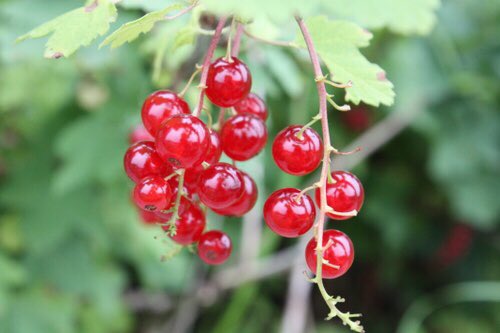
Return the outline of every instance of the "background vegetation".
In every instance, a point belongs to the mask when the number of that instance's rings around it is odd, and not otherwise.
[[[274,164],[268,147],[256,160],[242,165],[258,182],[261,197],[255,210],[245,220],[209,218],[211,225],[224,224],[236,244],[231,261],[222,267],[208,269],[186,250],[167,262],[160,261],[174,246],[156,229],[142,224],[128,198],[131,185],[122,169],[122,156],[127,147],[129,130],[138,123],[141,103],[150,92],[161,87],[181,88],[206,48],[208,37],[192,38],[188,17],[156,26],[151,35],[112,51],[94,46],[80,50],[68,59],[50,60],[42,58],[44,41],[32,41],[13,46],[14,40],[33,27],[82,4],[78,1],[0,0],[0,333],[65,332],[295,332],[304,319],[307,332],[345,332],[336,322],[323,322],[326,309],[321,298],[301,277],[306,265],[298,242],[281,239],[263,227],[259,212],[266,194],[285,186],[307,187],[313,179],[285,176]],[[335,294],[345,296],[348,310],[363,313],[366,332],[433,332],[490,333],[500,332],[500,110],[500,3],[496,2],[444,1],[436,12],[437,22],[428,37],[400,35],[430,31],[433,21],[422,20],[412,32],[406,25],[412,19],[403,15],[390,24],[381,19],[368,22],[375,36],[370,47],[362,51],[369,59],[381,65],[396,88],[395,105],[376,109],[364,105],[347,114],[330,111],[334,146],[343,148],[356,139],[366,148],[360,153],[334,162],[335,168],[353,168],[367,189],[363,212],[352,221],[327,223],[351,235],[356,249],[356,260],[348,274],[326,285]],[[254,90],[265,96],[270,108],[270,138],[289,123],[304,123],[318,111],[312,72],[304,53],[262,44],[245,38],[243,54],[254,76]],[[123,1],[116,27],[151,10],[163,8],[164,1],[141,1]],[[270,38],[293,39],[294,26],[261,26],[256,31]],[[354,20],[366,23],[366,13],[377,9],[365,7]],[[202,26],[208,30],[213,23],[206,16]],[[184,32],[187,42],[179,42],[178,31]],[[195,88],[187,100],[195,102]]]

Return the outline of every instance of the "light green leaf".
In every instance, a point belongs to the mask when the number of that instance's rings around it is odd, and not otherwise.
[[[172,46],[172,51],[185,45],[190,45],[194,44],[197,35],[200,27],[199,24],[200,20],[201,10],[195,9],[189,21],[189,23],[180,29],[178,29]]]
[[[174,4],[161,10],[151,12],[136,20],[127,23],[123,25],[106,38],[101,44],[100,48],[109,44],[111,48],[115,48],[132,41],[139,37],[140,34],[149,32],[157,22],[163,20],[169,12],[183,8],[182,4]]]
[[[108,0],[96,0],[87,6],[76,9],[62,15],[44,24],[43,24],[17,39],[17,43],[29,39],[40,38],[51,34],[46,44],[45,57],[54,58],[67,57],[73,53],[82,46],[88,46],[94,39],[105,34],[109,29],[110,23],[116,20],[117,13],[115,5]]]
[[[332,80],[345,83],[351,80],[353,83],[353,87],[346,89],[346,100],[350,101],[356,104],[363,102],[370,105],[379,106],[379,104],[390,105],[393,103],[395,94],[392,83],[386,79],[384,70],[377,65],[369,62],[362,54],[359,50],[359,48],[368,46],[372,35],[353,23],[329,20],[324,16],[319,16],[308,19],[306,23],[313,40],[316,50],[328,68],[332,75]],[[305,47],[303,39],[299,32],[297,39],[300,46]]]
[[[435,11],[439,5],[439,0],[382,0],[376,1],[354,0],[340,0],[334,1],[328,0],[324,0],[324,4],[329,8],[332,13],[342,18],[354,20],[365,28],[378,28],[387,27],[393,31],[398,33],[407,34],[417,33],[418,34],[428,34],[434,25],[436,20]]]

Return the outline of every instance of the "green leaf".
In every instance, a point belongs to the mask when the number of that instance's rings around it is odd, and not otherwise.
[[[157,22],[163,20],[169,12],[183,8],[182,4],[174,4],[161,10],[151,12],[136,20],[127,23],[123,25],[104,40],[100,45],[100,47],[108,45],[113,49],[132,41],[139,37],[140,34],[149,32]]]
[[[377,65],[369,62],[362,54],[359,50],[359,48],[368,46],[372,35],[355,24],[344,21],[337,21],[329,20],[324,16],[318,16],[307,19],[306,24],[312,37],[316,50],[328,68],[332,75],[332,80],[345,83],[351,80],[353,83],[353,87],[346,89],[346,100],[350,101],[356,104],[363,102],[370,105],[377,106],[381,104],[390,105],[393,103],[395,94],[392,83],[386,79],[384,71]],[[306,47],[303,39],[299,32],[297,38],[299,46]]]
[[[365,28],[381,28],[386,27],[397,33],[406,34],[428,34],[434,25],[436,20],[435,11],[439,5],[439,0],[422,0],[418,1],[410,0],[382,0],[376,1],[354,0],[344,0],[330,1],[326,0],[324,3],[334,15],[347,19],[351,19],[358,23]]]
[[[43,24],[17,39],[17,43],[29,39],[39,38],[50,35],[46,44],[45,57],[54,58],[67,57],[73,53],[82,46],[88,46],[94,39],[105,34],[109,29],[110,23],[116,20],[117,13],[115,5],[108,0],[96,0],[88,5],[74,10],[64,14],[48,22]]]

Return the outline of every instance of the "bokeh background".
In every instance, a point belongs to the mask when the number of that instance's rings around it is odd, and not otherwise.
[[[162,86],[180,89],[206,48],[208,37],[200,38],[195,45],[176,49],[170,34],[180,23],[171,22],[156,29],[154,34],[113,51],[90,46],[68,59],[43,60],[43,40],[14,45],[15,38],[37,25],[80,5],[79,1],[0,0],[0,333],[134,332],[348,332],[337,321],[323,322],[327,310],[319,293],[304,280],[303,242],[278,238],[263,226],[260,210],[266,195],[284,186],[308,187],[317,175],[299,178],[285,175],[274,165],[268,146],[254,161],[240,164],[258,183],[261,197],[255,209],[242,220],[209,216],[210,226],[225,228],[236,245],[230,262],[214,269],[204,266],[188,249],[164,262],[176,248],[156,228],[143,224],[129,200],[131,185],[121,167],[131,128],[140,122],[139,109],[146,95]],[[362,145],[363,152],[334,160],[334,168],[352,168],[366,187],[365,205],[360,215],[351,221],[327,223],[349,234],[355,245],[356,261],[347,275],[327,283],[328,290],[347,299],[343,309],[362,313],[367,332],[500,333],[500,4],[496,1],[445,1],[437,11],[438,21],[429,37],[403,37],[384,30],[375,31],[374,41],[362,52],[385,69],[398,94],[394,106],[376,109],[361,105],[349,113],[330,112],[334,146],[341,149]],[[254,76],[254,90],[265,96],[271,112],[268,124],[271,137],[290,123],[306,123],[317,111],[317,97],[310,66],[304,53],[268,46],[244,39],[243,51]],[[127,10],[121,10],[117,25],[143,15],[136,1],[128,1]],[[194,89],[187,97],[190,103],[195,103]],[[164,54],[158,55],[158,45],[163,45]]]

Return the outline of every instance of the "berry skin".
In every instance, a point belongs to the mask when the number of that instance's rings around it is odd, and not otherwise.
[[[198,118],[191,115],[178,115],[172,117],[165,122],[156,137],[156,144],[158,153],[163,160],[171,165],[175,168],[190,168],[201,163],[206,155],[210,140],[210,135],[208,130],[204,123]]]
[[[323,144],[321,139],[317,132],[310,128],[308,128],[303,132],[302,139],[297,138],[297,134],[303,127],[299,125],[294,125],[286,128],[279,133],[275,138],[272,148],[273,158],[280,169],[287,173],[298,176],[307,174],[315,170],[319,165],[322,159],[323,149]]]
[[[200,238],[202,234],[205,227],[206,223],[205,215],[199,206],[195,203],[191,203],[180,215],[179,213],[179,219],[175,222],[176,228],[176,234],[172,236],[169,236],[172,240],[179,244],[184,245],[188,245],[197,242]],[[164,226],[162,227],[165,231],[169,231],[169,226]]]
[[[235,203],[243,194],[245,190],[243,176],[241,172],[230,164],[224,163],[216,163],[201,172],[197,192],[201,202],[212,209],[223,209]]]
[[[328,261],[329,264],[339,266],[339,269],[323,264],[322,267],[322,277],[326,279],[333,279],[342,276],[352,265],[354,258],[354,248],[351,240],[344,232],[332,229],[323,232],[322,245],[325,247],[330,239],[333,244],[325,250],[323,254],[323,258]],[[315,249],[317,245],[316,239],[312,238],[307,245],[305,252],[306,262],[309,268],[312,272],[316,273],[317,257]]]
[[[187,103],[183,99],[173,92],[168,90],[161,90],[153,93],[147,97],[142,107],[141,114],[143,123],[145,127],[151,135],[156,136],[163,123],[172,116],[180,114],[190,114],[190,109]]]
[[[258,190],[256,185],[254,181],[247,173],[241,172],[243,176],[245,190],[242,196],[229,206],[225,208],[219,209],[214,209],[214,213],[215,212],[220,215],[241,217],[252,209],[255,204],[257,200],[258,194]]]
[[[238,114],[252,114],[260,118],[264,121],[266,121],[268,117],[268,111],[264,101],[257,95],[253,93],[249,93],[247,97],[234,106],[234,108]]]
[[[335,171],[331,173],[335,183],[326,183],[326,193],[327,205],[335,211],[345,213],[355,210],[359,212],[363,204],[364,198],[364,190],[362,184],[356,176],[346,171]],[[327,213],[327,216],[336,220],[345,220],[350,218],[350,216],[342,216],[332,213]],[[320,189],[318,188],[315,193],[315,199],[318,206],[320,206]]]
[[[316,216],[316,209],[313,201],[307,194],[303,194],[300,200],[297,203],[296,199],[300,192],[297,188],[285,188],[273,192],[265,202],[263,210],[264,214],[264,219],[269,228],[279,235],[288,238],[294,238],[304,234],[312,227]]]
[[[228,235],[223,232],[217,230],[213,230],[202,234],[198,244],[198,256],[206,263],[212,265],[218,265],[224,263],[228,259],[230,255],[232,250],[232,246],[231,241]]]
[[[209,129],[209,134],[210,136],[209,141],[209,145],[205,156],[203,161],[211,165],[218,162],[222,154],[222,148],[221,139],[219,135],[215,130]]]
[[[265,124],[261,118],[248,114],[243,115],[237,115],[230,118],[225,122],[221,130],[221,134],[222,148],[225,154],[232,159],[238,161],[245,161],[257,155],[265,146],[267,139],[267,129]]]
[[[142,124],[138,124],[138,125],[134,127],[133,131],[130,133],[129,138],[129,143],[132,144],[142,141],[154,141],[154,138],[147,130]]]
[[[154,224],[155,224],[160,221],[160,220],[154,212],[141,209],[138,209],[138,213],[142,222],[149,225]]]
[[[209,67],[206,85],[206,95],[212,103],[220,107],[231,107],[233,106],[245,98],[251,90],[252,80],[250,72],[247,66],[236,57],[232,57],[230,62],[223,58],[216,59]]]
[[[134,201],[137,205],[139,207],[145,210],[151,211],[162,210],[166,208],[170,204],[172,197],[172,190],[166,181],[161,176],[153,176],[144,179],[135,186],[133,196]]]
[[[144,142],[139,142],[131,146],[127,151],[124,157],[124,166],[126,173],[131,180],[137,183],[146,177],[156,175],[166,176],[172,172],[171,168],[165,164],[156,151],[155,144],[149,141],[142,141]]]

